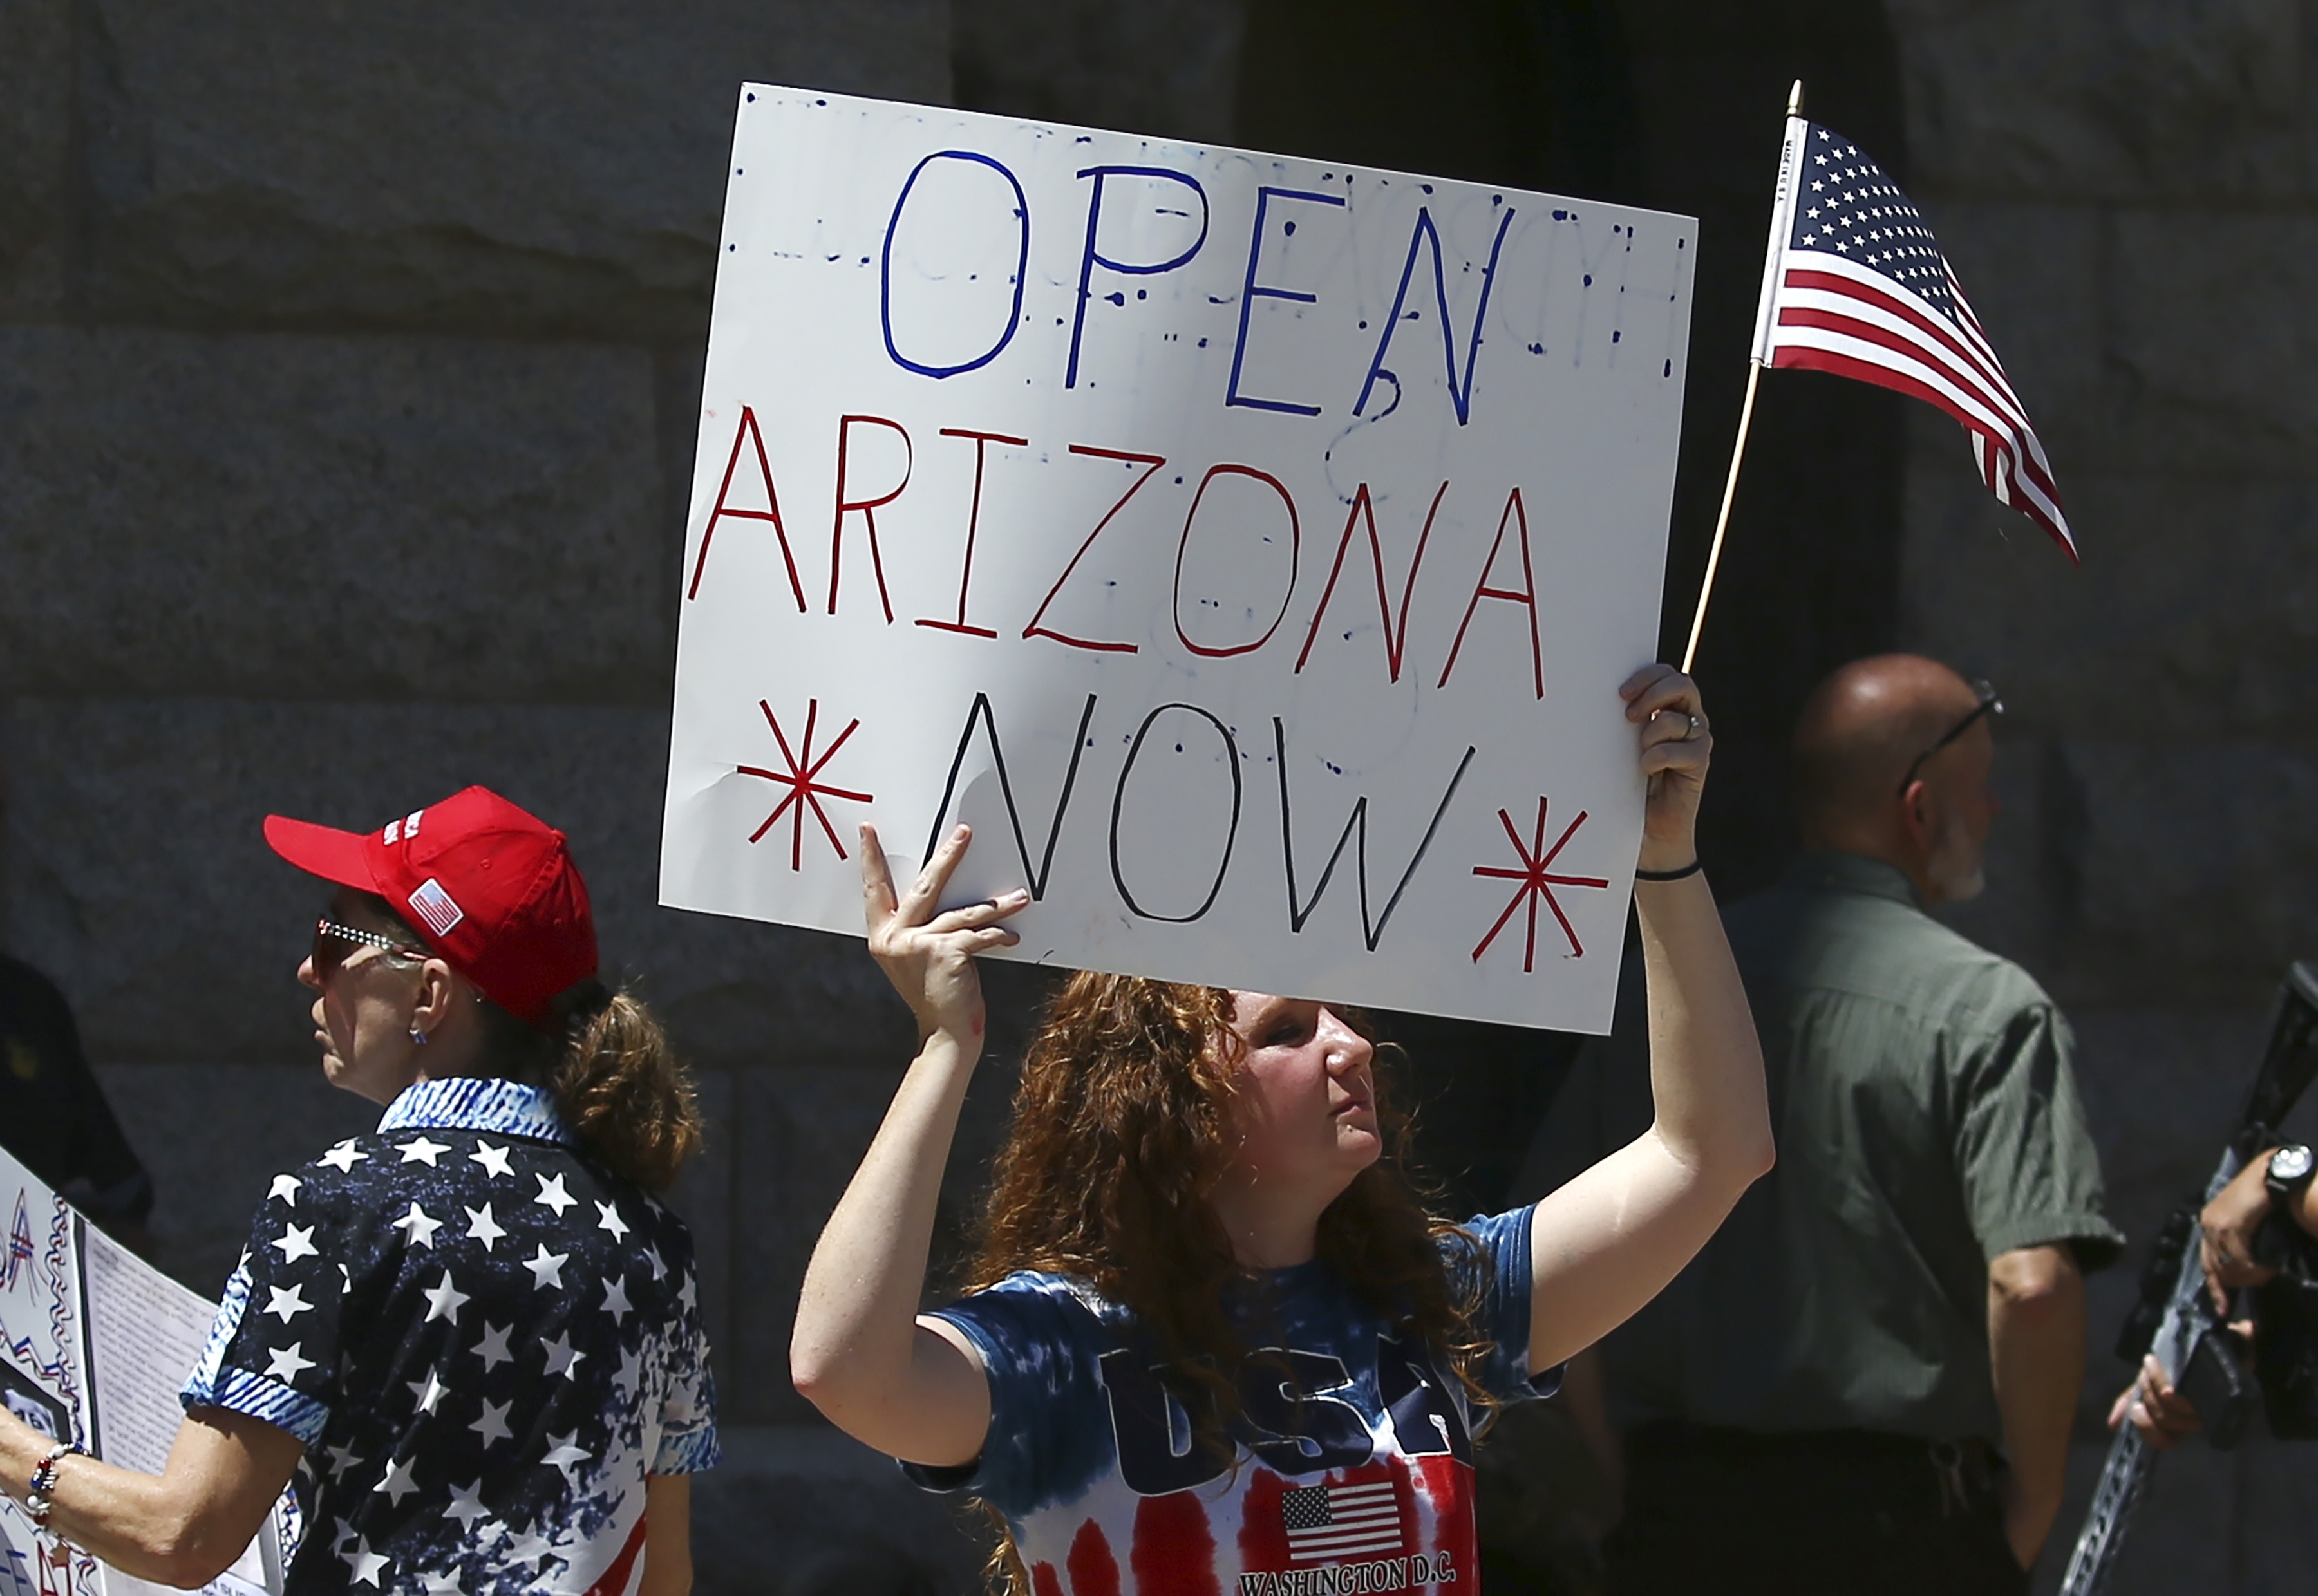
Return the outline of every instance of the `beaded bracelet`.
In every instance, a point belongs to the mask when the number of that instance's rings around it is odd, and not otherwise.
[[[36,1526],[45,1529],[53,1505],[53,1496],[61,1459],[71,1455],[85,1455],[85,1450],[78,1442],[64,1441],[52,1446],[39,1461],[31,1477],[26,1505],[27,1513]]]

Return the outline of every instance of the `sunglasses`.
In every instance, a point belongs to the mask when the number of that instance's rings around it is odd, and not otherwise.
[[[364,947],[376,948],[421,961],[434,956],[429,950],[404,944],[382,935],[334,922],[326,915],[317,919],[310,960],[317,982],[326,982],[355,953]]]
[[[1941,738],[1917,756],[1909,767],[1897,790],[1898,795],[1904,796],[1927,761],[1963,736],[1983,717],[1999,716],[2004,713],[2004,706],[1990,684],[1983,679],[1971,684],[1979,702],[1974,709],[1961,719]]]

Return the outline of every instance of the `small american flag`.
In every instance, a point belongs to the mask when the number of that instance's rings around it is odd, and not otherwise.
[[[1976,467],[1998,502],[2020,509],[2044,527],[2075,561],[2077,554],[2044,449],[1931,231],[1905,194],[1857,146],[1825,127],[1790,116],[1757,321],[1755,358],[1768,366],[1818,370],[1882,386],[1929,401],[1958,421],[1971,436]]]
[[[1312,1562],[1356,1556],[1388,1556],[1402,1549],[1399,1512],[1393,1483],[1389,1478],[1368,1483],[1311,1486],[1289,1490],[1281,1497],[1281,1511],[1291,1562]]]

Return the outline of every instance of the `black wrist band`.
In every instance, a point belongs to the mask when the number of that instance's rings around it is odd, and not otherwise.
[[[1689,865],[1671,871],[1652,871],[1638,869],[1634,874],[1636,881],[1658,883],[1676,881],[1699,873],[1703,868],[1703,859],[1695,858]]]

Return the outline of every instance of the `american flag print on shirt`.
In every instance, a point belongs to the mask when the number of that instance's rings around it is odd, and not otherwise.
[[[1208,1596],[1470,1596],[1478,1583],[1471,1389],[1503,1405],[1550,1394],[1559,1371],[1530,1372],[1531,1209],[1472,1218],[1436,1238],[1451,1292],[1474,1303],[1472,1328],[1487,1348],[1461,1376],[1445,1355],[1395,1320],[1322,1259],[1226,1285],[1222,1300],[1248,1351],[1235,1373],[1237,1415],[1226,1418],[1205,1388],[1172,1383],[1156,1339],[1132,1311],[1073,1276],[1021,1270],[936,1312],[976,1348],[991,1388],[992,1415],[982,1456],[957,1468],[904,1464],[905,1475],[934,1491],[971,1491],[1003,1517],[1036,1596],[1131,1596],[1162,1591]],[[1234,1449],[1184,1443],[1211,1423],[1222,1426]]]
[[[1291,1561],[1298,1563],[1390,1556],[1403,1550],[1399,1508],[1391,1477],[1355,1484],[1325,1484],[1288,1490],[1280,1498],[1280,1511]]]
[[[1772,367],[1816,370],[1885,387],[1930,402],[1960,423],[1969,435],[1976,469],[1998,502],[2020,510],[2045,529],[2074,562],[2078,555],[2045,452],[1935,237],[1906,194],[1855,144],[1826,128],[1794,116],[1788,122],[1756,327],[1755,359]]]

